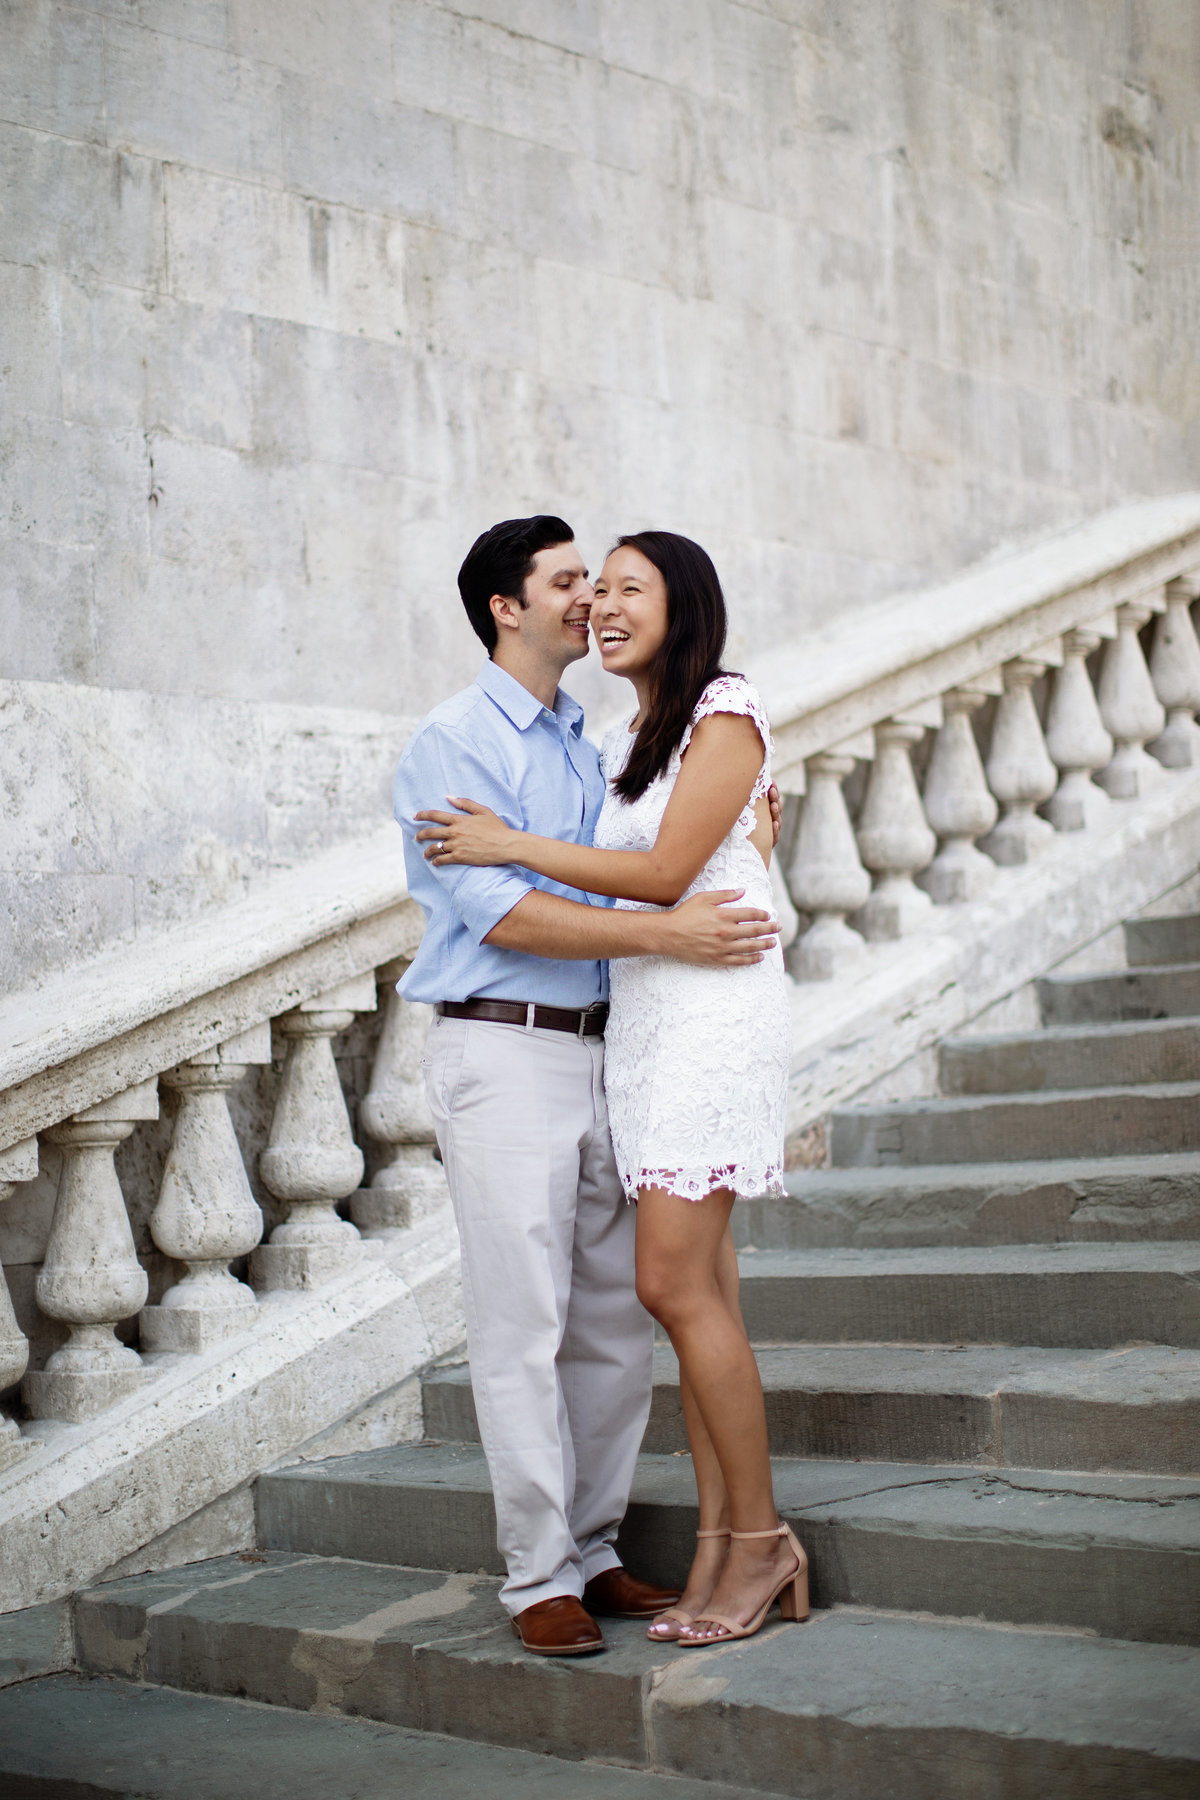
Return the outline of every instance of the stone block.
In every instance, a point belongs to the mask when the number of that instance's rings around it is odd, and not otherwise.
[[[1200,1348],[1200,1301],[1196,1276],[1200,1255],[1184,1245],[1062,1244],[1044,1247],[854,1250],[760,1251],[743,1256],[741,1306],[751,1338],[755,1343],[914,1342],[950,1344],[1035,1344],[1047,1347],[1112,1347],[1148,1341]]]
[[[211,1503],[124,1558],[103,1573],[101,1580],[108,1581],[183,1566],[212,1558],[253,1551],[256,1542],[254,1496],[248,1483]]]
[[[284,75],[282,85],[283,174],[286,186],[321,199],[356,206],[451,230],[459,222],[455,134],[449,121],[431,113],[366,96],[360,98],[306,76]]]
[[[114,868],[201,882],[217,895],[240,875],[262,870],[265,854],[263,793],[257,722],[235,703],[160,698],[134,692],[40,683],[9,685],[0,719],[19,776],[12,825],[7,837],[12,869],[43,870],[47,882],[86,872],[100,883],[118,885],[127,908],[131,876],[111,873]],[[229,847],[224,869],[216,849],[221,843]],[[96,764],[95,744],[105,745],[104,762]],[[70,857],[63,856],[62,837],[70,844]]]
[[[58,419],[62,409],[59,329],[54,278],[41,269],[0,264],[0,310],[7,321],[5,335],[5,360],[0,369],[0,406],[10,418],[30,415]]]
[[[0,1688],[28,1682],[42,1675],[70,1667],[72,1655],[69,1603],[58,1602],[8,1613],[0,1621]]]
[[[298,1291],[304,1292],[321,1287],[355,1267],[367,1252],[363,1242],[356,1234],[333,1242],[318,1244],[260,1244],[250,1255],[251,1280],[256,1289],[266,1292]]]
[[[1115,1023],[1101,1032],[1091,1027],[1049,1029],[1037,1034],[946,1040],[939,1050],[940,1092],[950,1096],[974,1094],[1125,1086],[1134,1083],[1194,1082],[1200,1080],[1200,1035],[1189,1021]]]
[[[230,0],[228,7],[229,49],[256,66],[291,70],[352,95],[371,94],[386,100],[392,93],[391,26],[388,9],[362,3],[334,12],[319,4],[296,4],[294,0]]]
[[[1013,1095],[983,1095],[941,1100],[918,1100],[877,1111],[852,1109],[834,1114],[831,1146],[834,1166],[982,1162],[1105,1155],[1120,1157],[1185,1153],[1200,1148],[1200,1120],[1197,1115],[1200,1083],[1182,1081]]]
[[[231,311],[158,300],[148,323],[146,350],[146,418],[149,428],[233,449],[250,449],[252,438],[251,361],[251,321]]]
[[[260,1305],[256,1331],[230,1348],[215,1348],[185,1365],[173,1358],[146,1364],[142,1394],[118,1413],[85,1421],[68,1435],[42,1426],[48,1443],[21,1473],[19,1489],[12,1491],[5,1523],[6,1551],[0,1605],[11,1610],[74,1590],[87,1570],[106,1569],[244,1485],[260,1472],[393,1388],[462,1336],[461,1313],[447,1325],[440,1316],[438,1294],[457,1290],[457,1256],[451,1232],[426,1229],[418,1253],[419,1268],[398,1279],[384,1258],[367,1259],[340,1282],[300,1305],[295,1296],[280,1296]],[[180,1430],[189,1445],[187,1482],[178,1475]],[[58,1522],[48,1538],[43,1521],[51,1508]]]
[[[105,27],[105,74],[107,127],[110,138],[147,156],[189,163],[241,176],[278,181],[282,172],[279,75],[276,69],[176,35],[113,20]]]
[[[12,529],[46,543],[80,547],[104,541],[107,532],[122,534],[126,549],[142,548],[147,542],[147,495],[149,488],[146,444],[141,432],[102,430],[32,416],[14,426],[10,440],[12,453],[0,466],[0,503]]]
[[[0,538],[0,637],[3,641],[3,679],[85,679],[93,666],[96,624],[94,612],[94,550],[89,546],[47,544],[19,536]],[[12,742],[13,726],[0,712],[0,729]]]
[[[168,252],[172,273],[172,291],[178,298],[211,308],[288,320],[394,344],[406,325],[405,245],[408,227],[384,215],[213,175],[187,166],[171,166],[164,175]]]
[[[146,1371],[135,1365],[135,1357],[128,1366],[92,1371],[64,1370],[36,1370],[26,1374],[22,1383],[22,1394],[25,1404],[35,1419],[77,1424],[95,1419],[138,1391],[143,1383]]]
[[[442,415],[457,386],[453,369],[431,363],[407,346],[381,344],[263,320],[254,331],[255,396],[254,441],[257,450],[293,464],[309,461],[367,467],[384,474],[419,478],[428,483],[447,477],[449,470],[430,461],[437,438],[434,422]]]
[[[1200,1505],[1185,1479],[966,1470],[951,1467],[825,1462],[775,1458],[772,1465],[776,1502],[810,1555],[813,1606],[869,1606],[1033,1625],[1071,1627],[1136,1641],[1198,1642],[1196,1534]],[[268,1549],[456,1571],[502,1574],[489,1476],[481,1449],[468,1445],[414,1443],[261,1476],[256,1489],[260,1542]],[[694,1551],[695,1487],[688,1459],[642,1455],[618,1546],[626,1566],[666,1583],[683,1583]]]
[[[1200,1158],[1188,1155],[1121,1159],[1062,1159],[1037,1163],[964,1164],[936,1167],[795,1171],[788,1177],[791,1193],[785,1201],[752,1200],[739,1207],[734,1216],[735,1241],[767,1248],[1088,1242],[1176,1241],[1200,1235]]]
[[[68,139],[105,141],[102,20],[51,0],[38,0],[11,10],[5,21],[5,53],[0,62],[0,116],[15,124]]]
[[[255,1303],[249,1301],[220,1308],[158,1305],[144,1306],[138,1317],[140,1342],[143,1350],[198,1355],[245,1333],[253,1327],[257,1314]]]
[[[556,1665],[525,1655],[497,1615],[494,1580],[267,1553],[257,1566],[226,1558],[184,1571],[118,1582],[80,1597],[77,1614],[81,1659],[87,1669],[202,1693],[237,1695],[298,1710],[422,1725],[456,1737],[645,1766],[653,1748],[654,1767],[703,1782],[728,1779],[743,1791],[796,1792],[795,1771],[850,1800],[874,1800],[882,1782],[902,1800],[924,1800],[932,1769],[939,1793],[958,1800],[978,1791],[982,1771],[997,1791],[1040,1792],[1050,1783],[1116,1800],[1138,1786],[1176,1800],[1188,1793],[1200,1748],[1192,1716],[1197,1653],[1185,1647],[1095,1639],[846,1609],[768,1633],[705,1666],[648,1642],[638,1621],[605,1621],[606,1654]]]
[[[8,993],[17,991],[46,972],[99,953],[132,937],[135,926],[133,887],[128,875],[75,872],[64,874],[0,872],[0,982]]]
[[[270,1711],[246,1702],[65,1675],[25,1688],[20,1711],[0,1706],[0,1772],[27,1793],[86,1779],[94,1795],[116,1793],[100,1784],[114,1781],[153,1800],[173,1800],[179,1770],[185,1770],[194,1800],[223,1800],[251,1780],[261,1800],[318,1800],[345,1788],[361,1800],[444,1800],[444,1795],[485,1791],[496,1800],[524,1800],[552,1792],[556,1800],[740,1800],[740,1792],[725,1785],[564,1760],[336,1716]]]
[[[147,352],[153,329],[156,300],[153,295],[106,283],[61,279],[57,285],[62,341],[62,414],[67,420],[103,429],[141,430],[146,424]]]
[[[795,1792],[797,1765],[848,1800],[874,1800],[882,1768],[892,1800],[924,1800],[931,1790],[965,1800],[985,1767],[998,1792],[1036,1791],[1057,1783],[1112,1800],[1140,1780],[1177,1800],[1186,1795],[1192,1751],[1180,1652],[1156,1645],[1133,1650],[1144,1670],[1140,1719],[1128,1691],[1113,1705],[1121,1645],[1080,1640],[1067,1656],[1055,1636],[850,1614],[824,1619],[817,1629],[781,1631],[772,1645],[770,1674],[757,1656],[732,1661],[713,1711],[699,1696],[696,1671],[681,1658],[653,1692],[649,1714],[659,1760],[683,1774],[732,1779],[752,1755],[756,1781],[764,1788]]]
[[[1190,1016],[1200,1012],[1200,967],[1158,968],[1143,966],[1113,973],[1043,978],[1036,986],[1044,1022],[1049,1026],[1094,1024],[1118,1020],[1135,1021]]]
[[[162,187],[160,166],[145,157],[0,124],[0,151],[6,171],[6,206],[0,222],[0,260],[68,269],[74,278],[109,280],[135,288],[156,289],[163,278]]]
[[[567,8],[555,0],[478,0],[471,10],[475,18],[486,21],[511,36],[554,45],[581,56],[594,57],[601,54],[603,0],[581,0]],[[418,10],[422,0],[400,0],[398,10],[402,15]]]
[[[1181,914],[1175,916],[1145,917],[1126,923],[1123,929],[1126,954],[1130,967],[1141,967],[1200,962],[1200,914]]]

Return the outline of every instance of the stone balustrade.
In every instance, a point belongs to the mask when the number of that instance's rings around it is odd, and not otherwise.
[[[356,1143],[332,1048],[335,1040],[378,1003],[374,969],[304,1000],[274,1020],[280,1071],[266,1146],[257,1160],[262,1184],[287,1210],[263,1243],[264,1225],[230,1115],[227,1093],[254,1067],[272,1062],[272,1022],[264,1021],[50,1127],[42,1134],[62,1155],[51,1228],[36,1286],[37,1306],[69,1334],[41,1368],[25,1374],[20,1393],[30,1418],[81,1423],[135,1392],[147,1374],[142,1352],[200,1352],[256,1328],[263,1294],[316,1288],[353,1269],[365,1253],[364,1238],[403,1229],[448,1199],[420,1082],[420,1057],[429,1008],[404,1003],[394,987],[407,962],[393,958],[385,966],[387,1020],[376,1054],[364,1125],[391,1153],[371,1187],[359,1193],[365,1157]],[[138,1256],[113,1156],[141,1122],[158,1119],[160,1085],[175,1097],[173,1129],[148,1229],[173,1274],[156,1304],[147,1306],[148,1274]],[[24,1373],[28,1351],[5,1285],[0,1284],[0,1386],[10,1388]],[[28,1138],[0,1157],[1,1200],[38,1175],[37,1140]],[[0,1418],[0,1470],[25,1447],[14,1422]],[[140,1353],[117,1333],[136,1322]],[[248,1259],[250,1284],[231,1272],[230,1263]],[[337,1205],[349,1201],[353,1219],[339,1217]]]
[[[1195,518],[1165,545],[1143,528],[1166,517],[1165,502],[1122,510],[1127,553],[1097,570],[1093,530],[1063,541],[1038,581],[1036,551],[999,564],[933,595],[902,597],[815,641],[808,670],[780,676],[794,648],[760,674],[777,740],[777,777],[782,793],[799,797],[799,818],[784,872],[793,904],[809,921],[788,950],[788,969],[801,982],[834,980],[856,964],[868,947],[938,929],[937,911],[970,901],[1044,852],[1058,833],[1085,832],[1104,823],[1114,802],[1136,805],[1172,772],[1200,765],[1200,649],[1192,613],[1200,590],[1200,533]],[[868,765],[857,811],[848,808],[845,793],[859,763]]]
[[[27,1433],[0,1417],[0,1472],[20,1459],[42,1420],[78,1425],[134,1399],[183,1356],[201,1356],[269,1328],[272,1306],[303,1304],[337,1281],[369,1281],[379,1247],[444,1210],[447,1197],[419,1072],[428,1011],[401,1000],[395,986],[420,936],[420,915],[405,895],[399,843],[391,825],[375,840],[305,869],[175,937],[160,966],[140,950],[81,971],[66,987],[0,1003],[0,1203],[36,1181],[38,1136],[55,1152],[60,1171],[34,1297],[50,1348],[33,1368],[8,1288],[0,1280],[0,1392],[20,1387]],[[797,984],[827,984],[886,967],[982,895],[989,903],[1062,837],[1076,844],[1200,766],[1200,649],[1191,613],[1200,591],[1200,500],[1147,504],[1130,519],[988,569],[959,584],[951,606],[928,596],[904,597],[813,647],[808,673],[790,684],[788,651],[761,680],[778,738],[778,783],[799,807],[778,870],[800,923],[787,962]],[[119,1168],[134,1132],[166,1134],[159,1101],[172,1120],[155,1202],[133,1226]],[[268,1109],[255,1166],[247,1167],[229,1104],[252,1075]],[[370,1021],[374,1060],[353,1121],[335,1051]]]

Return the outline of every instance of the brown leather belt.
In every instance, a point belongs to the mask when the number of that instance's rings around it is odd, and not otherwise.
[[[474,998],[461,1003],[445,1002],[435,1004],[434,1011],[444,1017],[513,1024],[526,1028],[545,1029],[566,1032],[581,1038],[598,1037],[604,1034],[609,1008],[607,1003],[598,1002],[585,1009],[568,1009],[532,1003]]]

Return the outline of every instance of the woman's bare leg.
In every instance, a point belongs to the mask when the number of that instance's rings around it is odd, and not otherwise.
[[[730,1521],[728,1496],[718,1460],[687,1377],[680,1367],[681,1400],[697,1488],[699,1528],[704,1531],[728,1530]],[[729,1538],[699,1538],[678,1608],[695,1618],[708,1605],[729,1551]],[[730,1231],[727,1226],[718,1254],[716,1276],[720,1296],[734,1321],[741,1326],[738,1265]],[[675,1621],[668,1621],[665,1630],[670,1636],[675,1634]]]
[[[776,1523],[762,1392],[757,1367],[740,1315],[730,1311],[717,1273],[733,1249],[724,1250],[734,1196],[720,1189],[698,1202],[687,1201],[660,1188],[644,1188],[639,1195],[637,1230],[637,1278],[639,1298],[668,1332],[690,1391],[690,1400],[708,1441],[699,1443],[698,1487],[703,1478],[710,1503],[716,1493],[709,1452],[727,1497],[729,1523],[734,1531],[769,1531]],[[747,1623],[794,1559],[781,1540],[733,1542],[709,1604],[712,1608]]]

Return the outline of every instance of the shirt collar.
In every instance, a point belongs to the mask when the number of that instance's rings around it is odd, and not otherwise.
[[[525,731],[545,710],[535,696],[512,676],[489,658],[477,674],[476,683],[520,731]],[[554,709],[556,716],[578,737],[582,732],[584,714],[579,702],[560,688],[556,690]]]

